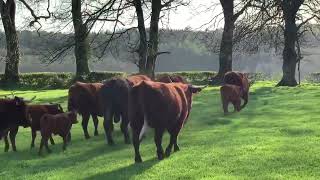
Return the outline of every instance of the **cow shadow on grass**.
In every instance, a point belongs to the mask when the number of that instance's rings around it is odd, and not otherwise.
[[[16,153],[11,152],[10,154],[4,153],[0,153],[0,159],[5,162],[10,161],[25,162],[25,160],[33,160],[38,163],[27,164],[23,164],[23,171],[31,175],[35,175],[39,173],[49,172],[53,170],[60,170],[71,167],[76,166],[77,164],[86,162],[97,157],[107,155],[112,157],[106,161],[107,165],[109,163],[107,161],[115,161],[124,158],[120,152],[127,149],[131,145],[122,144],[118,144],[114,146],[109,146],[103,143],[95,146],[95,148],[90,148],[89,150],[81,152],[76,152],[72,151],[71,146],[67,147],[67,150],[63,152],[61,143],[57,143],[56,145],[50,147],[53,153],[49,154],[43,148],[43,156],[38,156],[38,147],[31,151],[27,149]],[[73,149],[76,148],[78,149],[84,146],[77,141],[84,141],[81,138],[71,142],[75,144],[74,145]],[[23,174],[17,174],[17,179],[19,176],[23,176]],[[128,154],[128,156],[132,157],[132,154]]]
[[[149,169],[160,161],[154,158],[153,158],[138,164],[132,164],[128,166],[120,168],[116,170],[104,173],[97,174],[89,177],[85,178],[85,180],[98,179],[112,179],[116,180],[121,179],[128,179],[132,178],[132,177],[143,173],[147,170]]]

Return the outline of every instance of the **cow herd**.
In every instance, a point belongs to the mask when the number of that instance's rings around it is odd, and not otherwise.
[[[179,150],[177,139],[180,131],[188,118],[191,111],[193,95],[199,93],[204,87],[195,86],[190,84],[180,76],[163,76],[154,81],[143,75],[134,75],[127,78],[114,78],[107,80],[102,83],[87,83],[77,82],[69,88],[68,97],[68,112],[64,112],[61,106],[57,104],[31,105],[29,100],[18,97],[0,99],[0,139],[4,137],[5,145],[5,151],[9,151],[9,146],[8,135],[9,135],[13,151],[16,151],[15,138],[19,126],[30,127],[32,134],[31,147],[33,149],[37,131],[41,132],[41,141],[39,151],[41,156],[43,145],[49,154],[50,152],[48,141],[54,144],[53,135],[60,135],[63,139],[63,150],[65,150],[67,145],[71,140],[71,132],[72,124],[77,123],[77,114],[82,115],[82,126],[85,138],[89,140],[88,122],[91,115],[94,125],[94,135],[98,136],[98,116],[105,118],[103,124],[108,145],[114,145],[112,134],[114,127],[114,123],[120,123],[120,129],[124,136],[124,142],[127,144],[133,143],[135,154],[135,162],[143,162],[139,151],[140,143],[144,136],[145,131],[149,127],[154,129],[154,141],[156,145],[157,158],[160,160],[165,157],[169,157],[173,148],[174,152]],[[224,83],[220,89],[223,109],[224,113],[228,113],[228,104],[233,103],[235,111],[240,111],[248,103],[249,82],[247,78],[243,73],[237,72],[229,72],[225,74]],[[162,145],[162,138],[165,131],[169,131],[170,141],[164,152]],[[132,138],[130,138],[129,131],[131,127]],[[245,101],[241,106],[241,99]]]

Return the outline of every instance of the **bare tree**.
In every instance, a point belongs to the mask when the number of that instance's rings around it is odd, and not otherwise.
[[[168,53],[170,52],[159,52],[158,48],[159,42],[159,23],[161,16],[161,12],[170,10],[182,5],[187,5],[190,1],[176,0],[157,0],[143,1],[144,3],[140,0],[133,0],[133,4],[134,4],[137,16],[138,22],[138,27],[140,38],[139,47],[137,51],[139,55],[139,63],[138,65],[140,73],[144,73],[153,78],[155,77],[155,68],[157,56],[161,54]],[[143,5],[147,6],[151,3],[150,27],[149,32],[149,38],[147,41],[147,35],[145,25],[145,19],[143,11]]]
[[[232,70],[232,61],[234,42],[234,34],[236,26],[236,22],[242,14],[246,12],[249,8],[253,2],[255,0],[238,0],[240,1],[232,0],[220,0],[220,4],[221,4],[223,10],[224,24],[219,54],[219,71],[217,75],[213,78],[212,82],[215,84],[219,84],[222,82],[224,74],[227,72]],[[215,19],[219,18],[219,14],[213,18],[214,19]]]
[[[312,26],[312,22],[317,23],[320,19],[319,15],[320,11],[320,0],[281,0],[273,1],[269,0],[260,1],[260,8],[264,12],[266,16],[273,17],[270,21],[273,21],[270,25],[274,26],[278,26],[282,30],[283,34],[283,50],[282,54],[283,58],[283,63],[282,67],[283,75],[280,81],[276,86],[295,86],[298,84],[295,77],[296,73],[297,64],[302,58],[300,54],[300,46],[299,41],[303,34],[316,26]],[[300,65],[299,68],[300,71]]]
[[[19,41],[15,22],[16,10],[16,1],[14,0],[8,0],[5,2],[4,0],[0,0],[0,12],[3,25],[5,31],[7,51],[5,68],[4,81],[5,82],[18,82],[19,80],[19,64],[20,58]],[[36,18],[29,24],[32,25],[40,19],[43,18],[49,18],[50,14],[46,16],[37,16],[32,9],[25,0],[19,0],[31,13],[34,18]],[[48,9],[50,6],[50,1],[48,1]]]

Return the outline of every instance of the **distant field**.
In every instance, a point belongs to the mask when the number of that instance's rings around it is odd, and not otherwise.
[[[310,84],[294,88],[275,88],[273,82],[258,82],[252,87],[248,106],[240,113],[223,116],[218,88],[212,87],[206,89],[194,98],[193,109],[191,115],[180,136],[179,141],[181,151],[162,161],[156,160],[156,150],[153,141],[153,134],[151,130],[141,145],[141,154],[144,161],[142,164],[134,164],[134,154],[132,145],[125,145],[117,124],[114,134],[116,145],[112,147],[106,145],[101,117],[99,124],[99,137],[93,137],[93,121],[89,121],[91,139],[85,141],[80,123],[75,125],[72,130],[73,135],[72,144],[62,153],[62,141],[60,137],[54,137],[57,145],[51,146],[53,153],[49,155],[45,152],[43,157],[39,157],[37,153],[39,146],[40,135],[38,134],[35,148],[30,151],[31,129],[20,128],[17,138],[18,153],[11,152],[3,153],[4,143],[0,142],[0,179],[108,179],[112,180],[125,179],[160,179],[164,180],[171,179],[303,179],[320,179],[320,86]],[[62,104],[66,109],[67,90],[52,90],[34,91],[15,91],[16,95],[30,98],[37,95],[36,103],[56,102]],[[166,134],[163,145],[165,148],[168,143],[168,135]],[[0,96],[11,92],[0,90]]]

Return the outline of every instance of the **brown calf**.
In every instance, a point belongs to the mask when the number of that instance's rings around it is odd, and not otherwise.
[[[234,109],[235,111],[239,111],[242,109],[241,104],[241,98],[243,95],[243,91],[240,86],[233,85],[229,84],[224,84],[220,89],[221,97],[224,113],[227,114],[228,112],[228,106],[230,102],[234,105]]]
[[[56,114],[63,113],[63,110],[60,104],[50,104],[48,105],[28,105],[27,111],[29,114],[32,120],[31,123],[32,136],[31,147],[32,149],[34,147],[34,143],[36,136],[37,131],[40,131],[40,121],[41,117],[45,114],[50,114],[54,115]],[[54,144],[54,141],[50,135],[50,140],[51,144]]]
[[[228,71],[224,76],[224,82],[225,84],[229,84],[236,85],[241,87],[243,91],[241,95],[241,97],[244,101],[244,104],[240,107],[243,108],[244,108],[248,102],[249,92],[249,81],[246,75],[243,73],[235,71]]]
[[[42,138],[39,150],[39,155],[41,155],[42,150],[43,146],[45,146],[47,150],[48,153],[52,153],[48,146],[48,140],[52,134],[61,136],[63,139],[63,150],[65,150],[72,125],[77,123],[77,115],[76,113],[72,111],[73,112],[62,113],[54,115],[48,114],[43,115],[41,119],[40,120],[40,129]]]

